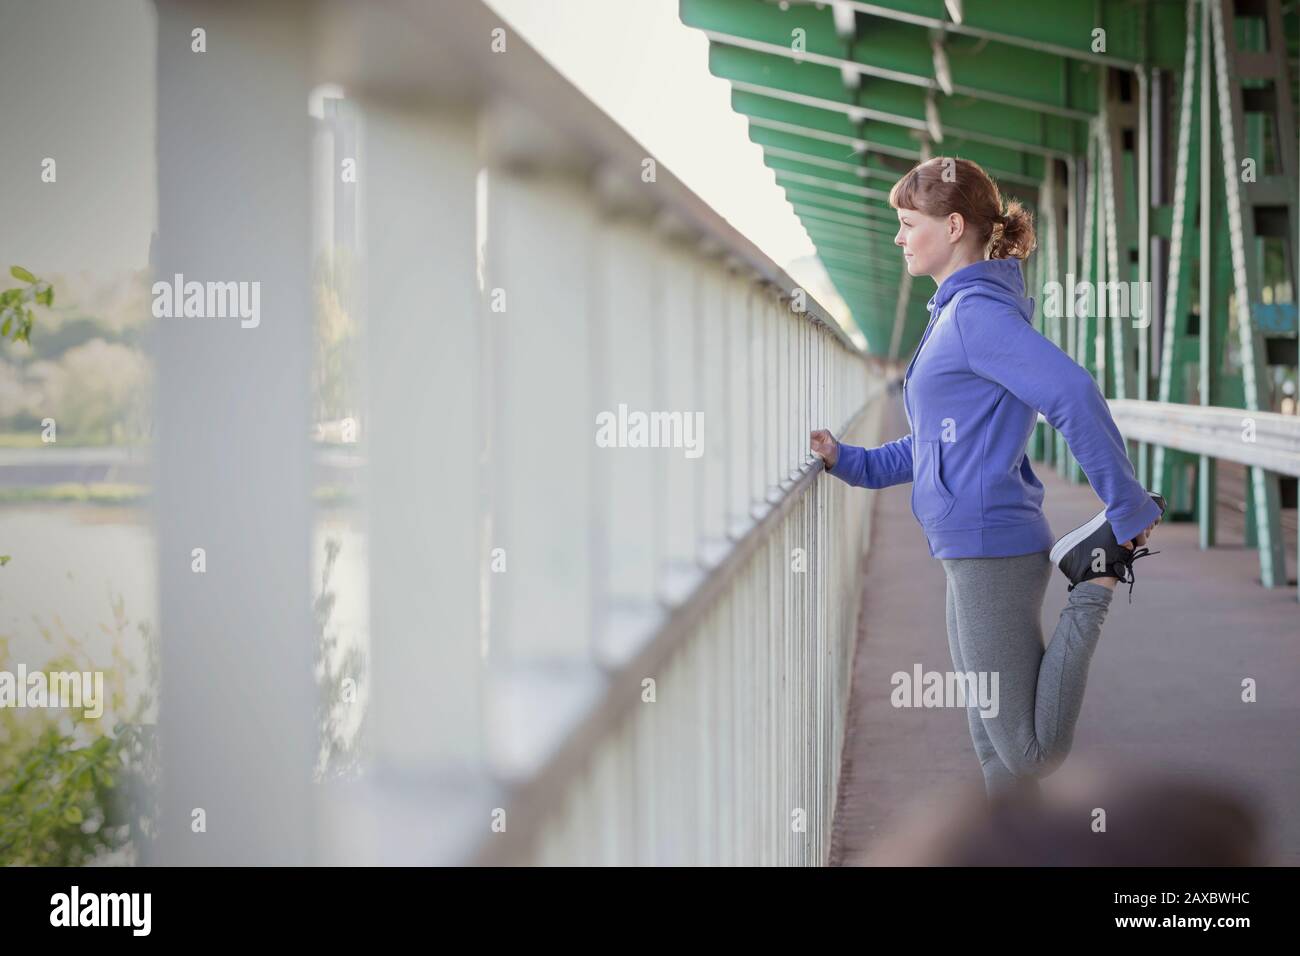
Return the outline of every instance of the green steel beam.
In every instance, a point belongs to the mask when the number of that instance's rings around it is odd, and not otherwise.
[[[878,233],[864,233],[851,227],[844,229],[840,223],[831,223],[811,218],[800,221],[810,237],[817,241],[826,241],[836,243],[843,247],[871,253],[880,258],[893,260],[899,267],[903,264],[900,251],[894,244],[893,237]]]
[[[839,70],[810,63],[796,64],[774,56],[714,43],[710,45],[709,64],[712,74],[728,80],[737,89],[865,119],[873,119],[930,134],[938,143],[956,137],[1048,156],[1062,156],[1075,151],[1085,135],[1083,122],[1010,106],[967,98],[937,97],[916,87],[874,77],[854,91],[846,90]]]
[[[826,241],[820,241],[815,244],[819,255],[827,262],[835,260],[836,264],[856,269],[873,277],[887,277],[898,273],[902,267],[898,258],[891,260]]]
[[[863,185],[862,180],[850,172],[818,167],[801,162],[765,154],[764,161],[765,165],[784,174],[793,182],[802,182],[814,185],[823,184],[839,184],[828,188],[854,196],[873,199],[884,208],[888,208],[888,189],[881,189]]]
[[[837,285],[837,291],[847,302],[852,303],[855,310],[855,317],[866,336],[876,345],[882,341],[886,324],[884,317],[892,307],[887,294],[883,293],[875,294],[858,291]]]
[[[1035,329],[1060,347],[1060,329],[1059,314],[1048,315],[1045,305],[1046,299],[1044,293],[1047,282],[1060,282],[1058,249],[1059,243],[1059,201],[1055,196],[1054,175],[1044,181],[1040,194],[1039,215],[1036,222],[1038,253],[1030,257],[1028,265],[1027,289],[1034,300],[1034,312],[1033,321]],[[1035,426],[1031,439],[1030,454],[1032,459],[1050,466],[1054,458],[1055,443],[1051,426],[1040,421]]]
[[[898,257],[898,253],[891,240],[876,233],[866,233],[838,223],[831,223],[809,217],[803,220],[802,224],[810,236],[816,240],[836,241],[851,247],[871,242],[874,253],[878,258]]]
[[[837,290],[847,303],[851,303],[855,311],[855,318],[865,335],[875,342],[880,342],[885,336],[885,322],[884,317],[892,307],[886,295],[873,295],[842,288],[837,285]]]
[[[890,280],[884,273],[867,274],[860,271],[860,267],[857,260],[852,257],[843,257],[827,252],[823,252],[823,265],[828,269],[833,268],[837,270],[837,274],[858,279],[874,289],[889,289],[897,286],[897,279]]]
[[[1134,280],[1130,266],[1130,249],[1135,239],[1126,201],[1130,196],[1123,163],[1120,117],[1115,114],[1120,105],[1111,101],[1098,120],[1100,201],[1103,217],[1100,223],[1105,281],[1129,283]],[[1106,356],[1106,367],[1112,383],[1106,395],[1120,399],[1137,397],[1134,382],[1136,370],[1132,317],[1111,315],[1109,327],[1102,330],[1109,337],[1110,349]]]
[[[1157,398],[1164,403],[1185,403],[1189,401],[1189,374],[1195,370],[1197,342],[1192,326],[1192,276],[1193,252],[1200,246],[1197,237],[1197,185],[1200,179],[1200,138],[1194,126],[1200,112],[1198,73],[1197,5],[1188,3],[1185,37],[1185,57],[1179,86],[1174,163],[1174,179]],[[1166,497],[1172,512],[1193,512],[1191,469],[1198,457],[1159,445],[1155,447],[1151,488]]]
[[[864,15],[858,19],[857,37],[849,45],[837,34],[831,9],[798,4],[783,10],[776,5],[733,0],[681,0],[681,21],[702,31],[714,42],[787,58],[797,63],[809,62],[858,75],[887,79],[957,96],[968,97],[1079,119],[1088,119],[1097,110],[1090,83],[1082,82],[1083,72],[1098,69],[1093,63],[1063,60],[1059,55],[1022,49],[959,35],[946,37],[938,51],[929,31],[913,24]]]
[[[890,274],[902,268],[901,256],[888,256],[880,250],[864,249],[847,241],[832,237],[813,240],[819,251],[840,256],[852,257],[861,263],[861,268],[871,267],[881,274]]]
[[[871,2],[838,1],[863,14],[895,20],[956,35],[989,40],[1043,53],[1131,70],[1142,62],[1168,69],[1180,69],[1182,61],[1183,6],[1170,3],[1137,4],[1129,0],[1053,0],[1048,8],[1036,4],[1027,10],[1024,0],[980,0],[964,3],[962,21],[956,24],[948,17],[944,0],[875,0]],[[1143,49],[1142,17],[1151,16],[1150,39]],[[1104,39],[1105,51],[1098,49],[1098,39]],[[1093,32],[1098,29],[1106,31],[1100,38]]]
[[[903,264],[901,253],[891,242],[875,241],[822,229],[819,223],[809,222],[805,227],[815,244],[824,243],[842,250],[860,253],[882,261],[890,262],[897,268],[901,268]]]
[[[775,159],[797,163],[806,168],[830,171],[851,176],[860,184],[883,191],[887,195],[889,188],[908,170],[891,168],[883,169],[876,169],[838,159],[832,159],[809,152],[772,145],[763,145],[764,155]],[[875,179],[874,184],[867,182]]]
[[[844,294],[850,291],[861,292],[884,298],[891,297],[897,285],[897,280],[891,281],[883,278],[865,277],[838,262],[829,260],[824,263],[826,269]]]
[[[887,161],[881,154],[869,152],[864,142],[860,148],[847,148],[843,145],[751,124],[749,130],[749,139],[762,147],[767,154],[816,166],[851,173],[863,180],[876,179],[886,190],[913,165],[913,161],[890,157]]]
[[[896,230],[898,221],[896,210],[883,201],[861,196],[853,186],[834,180],[827,180],[820,177],[799,175],[793,178],[786,173],[778,171],[775,177],[777,184],[783,188],[848,203],[861,215],[880,220]],[[1002,191],[1005,198],[1018,198],[1032,213],[1037,207],[1037,195],[1026,192],[1019,184],[1015,186],[1003,186]],[[830,203],[833,207],[839,203]]]
[[[838,223],[891,239],[898,234],[898,227],[856,213],[830,209],[805,202],[791,202],[796,214],[834,223]]]
[[[1263,266],[1256,237],[1256,214],[1242,186],[1240,160],[1247,143],[1244,83],[1237,74],[1238,38],[1232,0],[1208,0],[1216,85],[1222,182],[1224,186],[1224,206],[1216,207],[1227,212],[1231,257],[1231,304],[1237,332],[1241,369],[1242,407],[1249,411],[1270,410],[1267,354],[1262,331],[1252,312],[1252,304],[1262,300]],[[1249,486],[1253,513],[1247,516],[1254,533],[1246,544],[1258,544],[1262,584],[1267,588],[1286,586],[1285,546],[1280,523],[1279,474],[1252,465]],[[1274,63],[1281,74],[1274,78],[1275,124],[1289,134],[1282,137],[1279,164],[1291,178],[1291,192],[1286,209],[1288,243],[1298,219],[1294,194],[1297,171],[1293,137],[1294,122],[1278,4],[1268,4],[1268,40],[1278,49]]]
[[[847,275],[851,275],[874,286],[891,284],[890,276],[898,271],[897,263],[887,264],[882,262],[868,263],[860,256],[845,252],[838,252],[821,247],[818,252],[823,265],[827,268],[833,267]]]
[[[861,215],[897,232],[898,221],[893,210],[885,211],[869,205],[863,200],[800,183],[792,183],[777,176],[777,184],[783,188],[787,197],[792,203],[798,201],[803,203]]]
[[[1151,165],[1152,141],[1152,81],[1144,66],[1136,72],[1138,91],[1138,128],[1136,149],[1127,168],[1134,189],[1129,194],[1134,205],[1129,208],[1136,232],[1137,280],[1141,289],[1152,289],[1142,324],[1135,326],[1137,338],[1137,384],[1139,400],[1149,401],[1152,387],[1152,354],[1157,326],[1154,314],[1158,306],[1152,282],[1152,174]],[[1142,441],[1138,446],[1138,478],[1145,488],[1150,485],[1152,446]]]
[[[891,238],[897,233],[896,229],[882,228],[879,224],[867,219],[800,204],[792,204],[795,212],[805,223],[810,220],[829,226],[839,226],[842,233],[846,235],[858,235],[862,236],[875,235],[884,238]]]
[[[862,141],[850,147],[811,136],[800,135],[759,125],[761,121],[751,120],[749,139],[763,147],[765,154],[815,167],[852,173],[862,180],[874,180],[877,187],[887,190],[921,159],[919,149],[909,160],[899,159],[893,151],[887,153]],[[1041,171],[1037,176],[1014,172],[1000,172],[985,165],[986,170],[996,180],[1036,189],[1041,180]],[[1041,168],[1041,157],[1033,157],[1034,163]]]
[[[838,207],[869,218],[896,231],[898,227],[897,212],[891,207],[884,206],[877,201],[843,192],[828,184],[812,183],[802,180],[793,180],[779,173],[776,178],[777,185],[786,191],[788,197],[792,192],[809,201],[816,201],[833,208]]]
[[[831,238],[814,239],[814,244],[820,252],[843,257],[851,257],[861,264],[861,268],[871,267],[881,273],[895,273],[904,266],[900,255],[889,256],[876,249],[865,249],[859,244],[855,245],[850,241]]]
[[[864,216],[895,231],[898,227],[897,211],[876,199],[858,195],[845,189],[843,185],[814,177],[806,177],[782,172],[778,172],[775,178],[776,184],[786,191],[792,190],[824,200],[836,200],[850,204],[856,214]]]
[[[824,264],[836,266],[874,280],[884,278],[898,271],[898,262],[888,263],[882,260],[867,260],[860,254],[847,250],[841,250],[819,243],[818,252]]]
[[[823,257],[823,262],[828,268],[833,266],[847,275],[852,275],[873,284],[879,284],[893,288],[897,286],[901,267],[898,262],[873,264],[870,272],[863,271],[862,257],[848,252],[842,252],[821,248],[820,252]],[[915,301],[923,304],[926,298],[919,298]]]
[[[893,267],[898,268],[903,264],[902,258],[897,249],[891,245],[887,247],[882,243],[872,243],[851,237],[826,232],[817,228],[814,222],[810,227],[806,227],[810,237],[819,248],[824,247],[843,252],[849,252],[865,256],[871,260],[891,263]]]
[[[829,266],[827,270],[838,289],[845,290],[854,294],[861,300],[867,301],[874,300],[880,305],[892,306],[894,301],[891,288],[886,282],[867,282],[858,277],[837,268]]]
[[[733,89],[731,100],[733,109],[749,116],[751,128],[755,126],[784,131],[808,138],[846,146],[846,158],[854,152],[868,151],[915,162],[921,161],[921,134],[913,130],[886,123],[867,120],[856,123],[845,114]],[[950,137],[944,144],[944,154],[958,156],[976,162],[999,180],[1016,181],[1031,185],[1041,181],[1044,158],[1018,150]]]

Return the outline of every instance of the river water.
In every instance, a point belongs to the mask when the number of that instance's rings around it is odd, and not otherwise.
[[[129,699],[145,687],[147,676],[145,643],[139,624],[157,633],[158,603],[155,542],[148,508],[78,504],[0,505],[0,555],[10,555],[10,562],[0,569],[0,669],[14,670],[20,661],[30,670],[43,666],[54,654],[77,648],[90,669],[104,669],[106,684],[119,675]],[[314,536],[311,601],[319,591],[327,541],[334,538],[341,546],[329,581],[336,600],[325,630],[338,635],[338,655],[353,646],[368,647],[368,584],[365,542],[358,511],[335,508],[318,512]],[[114,610],[120,601],[120,617]]]

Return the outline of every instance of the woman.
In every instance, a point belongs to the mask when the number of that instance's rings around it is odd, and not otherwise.
[[[998,706],[983,717],[977,703],[967,707],[971,733],[990,797],[1021,786],[1036,790],[1038,778],[1056,768],[1069,751],[1091,660],[1117,581],[1133,582],[1132,562],[1149,553],[1143,546],[1164,512],[1164,501],[1138,484],[1106,401],[1090,375],[1032,327],[1033,300],[1025,298],[1020,263],[1035,247],[1031,216],[1016,201],[1003,210],[999,189],[980,167],[966,160],[938,157],[914,167],[890,191],[900,224],[896,240],[911,276],[930,275],[939,287],[927,305],[932,316],[902,382],[910,435],[869,450],[839,443],[827,430],[812,431],[811,444],[831,475],[855,486],[877,488],[912,481],[911,509],[925,533],[932,556],[942,561],[947,581],[947,631],[955,672],[998,674]],[[1042,508],[1043,489],[1025,453],[1040,411],[1063,436],[1105,506],[1094,518],[1055,542]],[[1068,603],[1045,650],[1040,626],[1041,606],[1054,564],[1070,579]]]

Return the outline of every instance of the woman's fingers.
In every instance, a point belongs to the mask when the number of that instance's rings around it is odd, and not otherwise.
[[[810,445],[812,452],[822,459],[828,467],[832,467],[837,458],[837,443],[832,434],[827,430],[820,429],[811,432]]]
[[[1150,525],[1133,540],[1124,544],[1123,547],[1132,550],[1139,546],[1145,545],[1148,541],[1150,536],[1153,532],[1156,525],[1161,522],[1158,518],[1154,523]]]

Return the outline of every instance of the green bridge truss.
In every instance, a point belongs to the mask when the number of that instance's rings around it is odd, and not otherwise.
[[[890,187],[910,166],[934,154],[976,161],[1035,214],[1040,244],[1026,265],[1039,330],[1093,373],[1106,397],[1279,411],[1285,383],[1297,379],[1297,48],[1300,44],[1300,4],[1273,0],[905,0],[810,2],[754,0],[680,0],[680,20],[708,35],[710,71],[732,83],[732,106],[749,118],[749,129],[874,354],[903,360],[915,349],[926,322],[930,280],[909,280],[893,241],[898,222],[886,199]],[[1207,457],[1139,443],[1133,457],[1140,481],[1167,496],[1174,514],[1197,517],[1203,547],[1214,545],[1215,460]],[[1259,548],[1264,586],[1285,586],[1280,496],[1294,493],[1294,480],[1251,466],[1247,490],[1246,544]],[[1043,308],[1049,282],[1069,296],[1073,282],[1117,284],[1147,295],[1142,318]],[[1075,482],[1085,480],[1059,433],[1040,423],[1031,452]]]

